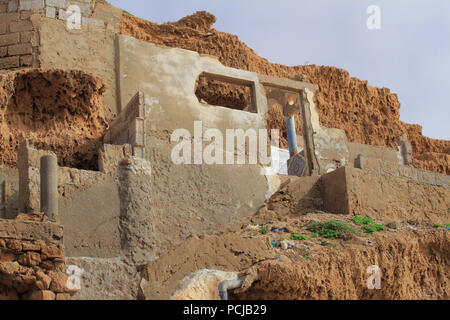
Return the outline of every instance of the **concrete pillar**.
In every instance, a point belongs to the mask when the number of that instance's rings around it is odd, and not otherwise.
[[[290,155],[292,157],[296,154],[298,153],[298,145],[296,129],[295,124],[295,120],[294,115],[290,115],[292,116],[286,117],[286,124],[287,130],[288,140]]]
[[[58,212],[58,180],[57,169],[58,171],[57,157],[53,155],[47,155],[40,158],[40,211],[45,213],[45,214],[50,220],[54,220],[55,214],[59,213]]]

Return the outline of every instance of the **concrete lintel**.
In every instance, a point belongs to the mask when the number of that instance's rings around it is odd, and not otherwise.
[[[271,86],[280,89],[290,91],[302,91],[305,89],[311,90],[311,91],[315,92],[319,89],[318,85],[305,82],[287,79],[279,78],[274,77],[260,74],[257,75],[261,84]]]

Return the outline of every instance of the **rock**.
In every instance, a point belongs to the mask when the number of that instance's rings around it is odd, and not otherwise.
[[[50,290],[56,293],[68,293],[72,291],[67,287],[68,282],[68,278],[69,278],[67,274],[60,273],[53,271],[49,271],[48,275],[49,275],[51,279]]]
[[[16,273],[20,270],[20,266],[18,262],[14,261],[16,262],[0,262],[0,273],[2,273],[6,275],[12,275]]]
[[[23,254],[18,258],[18,262],[23,265],[27,266],[31,266],[31,267],[39,265],[41,262],[41,256],[40,254],[36,252],[29,251]]]
[[[62,248],[59,248],[55,246],[42,246],[41,250],[41,254],[42,260],[51,259],[57,258],[62,259],[64,254]]]
[[[44,269],[49,270],[54,270],[55,268],[54,264],[52,262],[48,261],[42,261],[39,266]]]
[[[15,252],[21,252],[22,250],[22,243],[20,241],[16,240],[9,240],[7,244],[7,248]]]
[[[51,277],[47,275],[43,272],[42,271],[38,271],[36,274],[37,279],[43,284],[45,290],[49,289],[50,287],[51,281],[52,281]]]
[[[60,293],[56,294],[56,300],[71,300],[71,295],[66,293]]]
[[[47,290],[40,290],[38,291],[34,291],[30,296],[28,299],[31,300],[55,300],[56,295],[52,292]]]
[[[39,244],[35,244],[27,242],[23,242],[22,245],[22,250],[25,251],[34,251],[38,252],[42,249],[41,248]]]

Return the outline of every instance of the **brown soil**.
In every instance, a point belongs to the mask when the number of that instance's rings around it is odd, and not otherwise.
[[[182,19],[177,23],[159,25],[127,14],[123,15],[120,32],[138,39],[170,47],[177,47],[217,56],[222,63],[227,66],[283,78],[294,78],[304,75],[308,81],[319,85],[320,89],[315,98],[322,126],[344,129],[350,141],[366,144],[393,148],[397,147],[397,137],[406,132],[413,146],[414,162],[415,167],[450,175],[450,141],[429,139],[421,135],[421,126],[411,126],[400,121],[400,104],[397,96],[388,89],[372,87],[366,82],[350,76],[347,71],[334,67],[313,65],[290,67],[272,63],[256,54],[235,36],[212,29],[215,19],[210,13],[198,12],[193,15]],[[269,126],[277,125],[282,131],[281,146],[286,147],[284,118],[280,112],[276,110],[269,114]],[[207,102],[209,96],[218,95],[215,87],[200,89],[202,98]],[[224,89],[221,94],[236,102],[236,94]],[[240,105],[246,105],[244,94]],[[301,123],[297,118],[298,129]]]
[[[450,267],[449,232],[444,230],[430,230],[426,231],[417,231],[383,232],[373,236],[371,245],[354,245],[350,248],[344,246],[336,248],[325,247],[319,251],[311,258],[287,262],[266,261],[257,265],[253,284],[246,292],[235,294],[234,299],[270,300],[281,299],[285,300],[336,299],[391,300],[404,299],[408,300],[431,299],[437,299],[448,300],[450,296]],[[369,276],[366,272],[368,267],[375,264],[381,269],[381,290],[368,290],[366,283]]]
[[[105,87],[101,80],[86,73],[78,71],[46,70],[32,69],[10,72],[0,72],[0,166],[17,167],[17,150],[20,144],[26,139],[32,139],[36,148],[54,151],[58,157],[59,165],[84,169],[98,169],[97,153],[101,143],[100,139],[106,127],[106,123],[102,113]]]

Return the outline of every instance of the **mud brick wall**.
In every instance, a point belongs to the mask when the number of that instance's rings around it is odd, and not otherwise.
[[[63,245],[63,228],[58,224],[45,221],[44,216],[34,215],[19,215],[16,220],[0,220],[0,300],[69,300],[76,290],[70,288],[69,276],[66,272]]]
[[[14,69],[22,67],[38,67],[38,63],[37,58],[39,50],[39,36],[37,28],[37,21],[33,15],[42,11],[43,7],[38,4],[39,1],[7,0],[0,0],[0,69]]]

